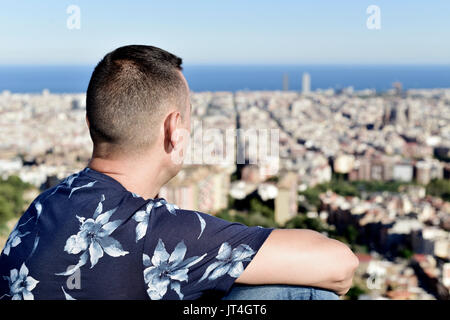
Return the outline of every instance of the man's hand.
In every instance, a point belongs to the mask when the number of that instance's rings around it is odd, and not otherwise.
[[[353,275],[359,263],[358,259],[346,245],[336,240],[328,238],[317,232],[303,229],[274,229],[251,262],[236,281],[238,283],[261,285],[262,284],[284,284],[319,287],[333,291],[340,295],[344,295],[351,287]]]

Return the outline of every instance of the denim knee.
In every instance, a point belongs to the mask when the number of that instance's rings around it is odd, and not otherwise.
[[[297,286],[291,285],[249,285],[235,284],[223,299],[224,300],[339,300],[339,296],[333,292],[327,290],[310,287]]]

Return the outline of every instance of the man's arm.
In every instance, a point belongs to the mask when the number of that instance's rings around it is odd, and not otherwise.
[[[237,283],[252,284],[284,284],[308,286],[312,286],[331,290],[341,295],[345,294],[351,286],[353,275],[359,263],[358,259],[346,245],[336,240],[328,238],[317,232],[303,229],[274,229],[248,266],[236,281]]]

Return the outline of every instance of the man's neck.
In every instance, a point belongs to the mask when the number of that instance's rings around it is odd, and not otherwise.
[[[140,160],[112,160],[93,156],[87,166],[92,169],[107,175],[119,182],[124,188],[146,199],[157,197],[160,188],[166,183],[165,174],[158,161],[154,161],[148,160],[144,161]]]

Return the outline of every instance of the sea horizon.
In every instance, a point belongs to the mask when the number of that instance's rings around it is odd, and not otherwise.
[[[401,82],[404,89],[421,89],[450,88],[450,65],[444,64],[242,64],[238,63],[220,64],[193,64],[183,64],[183,72],[189,84],[191,90],[195,92],[208,91],[218,91],[269,90],[274,91],[283,89],[283,77],[287,73],[289,81],[289,90],[301,91],[302,74],[306,72],[310,74],[311,80],[311,90],[341,89],[351,87],[357,90],[371,89],[381,93],[391,89],[394,82]],[[0,92],[6,90],[15,93],[38,93],[46,89],[53,93],[85,93],[95,64],[56,64],[50,65],[24,64],[0,65]]]

